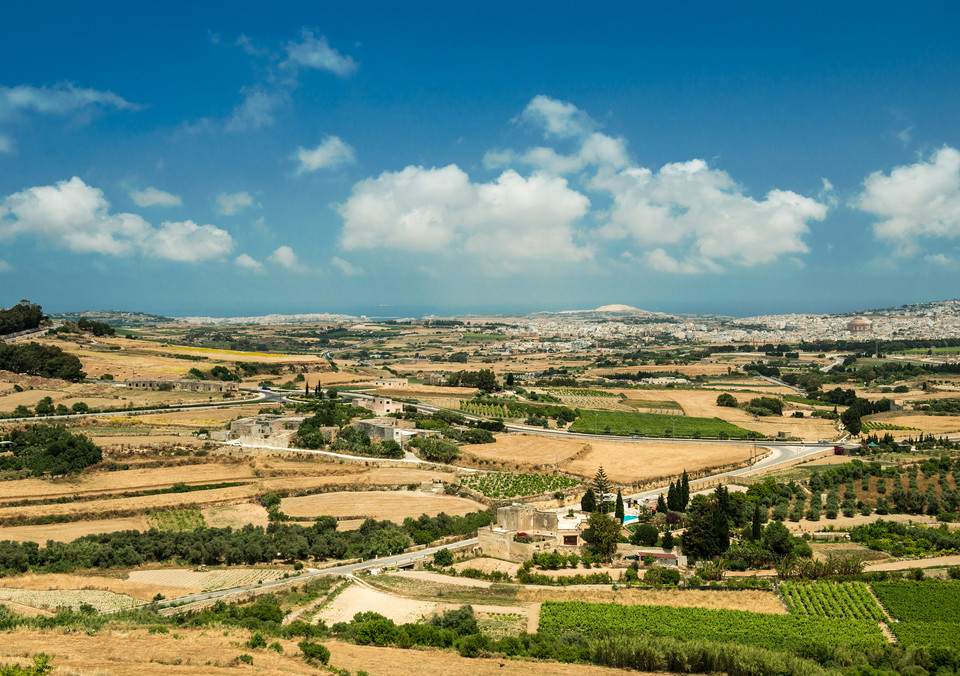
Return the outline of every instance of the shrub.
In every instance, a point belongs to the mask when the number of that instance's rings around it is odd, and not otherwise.
[[[453,562],[453,554],[448,549],[444,548],[437,551],[434,555],[434,564],[438,566],[450,566]]]
[[[312,642],[304,640],[297,644],[302,653],[305,660],[315,662],[326,665],[330,657],[330,651],[325,646]]]

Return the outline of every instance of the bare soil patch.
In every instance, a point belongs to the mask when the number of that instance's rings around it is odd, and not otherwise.
[[[330,493],[283,499],[280,510],[292,517],[314,517],[323,515],[338,517],[366,517],[381,520],[385,518],[400,524],[407,517],[415,518],[425,513],[431,516],[444,512],[450,515],[461,515],[485,509],[485,505],[468,499],[415,491],[371,491],[373,492]]]
[[[201,511],[208,526],[218,528],[230,527],[237,529],[249,524],[266,528],[269,522],[267,510],[259,504],[246,503],[237,505],[209,508]]]
[[[486,573],[501,572],[514,576],[520,568],[520,564],[514,562],[491,558],[482,557],[455,563],[452,567],[459,571],[466,569],[475,569]]]
[[[960,565],[960,555],[946,556],[923,559],[896,561],[896,562],[868,564],[865,568],[866,571],[886,571],[919,568],[943,567]]]
[[[894,521],[906,524],[910,523],[937,524],[936,518],[925,515],[901,514],[891,514],[884,516],[873,514],[867,517],[859,514],[852,517],[847,517],[840,515],[835,519],[829,519],[823,518],[819,521],[811,521],[804,519],[798,522],[787,521],[783,522],[792,532],[796,533],[824,531],[829,525],[838,528],[846,528],[869,523],[882,519],[888,521]]]
[[[391,594],[358,584],[352,584],[316,615],[329,625],[338,622],[349,622],[357,612],[376,611],[399,624],[416,622],[434,612],[438,606],[434,602],[414,600]]]
[[[721,590],[717,591],[689,590],[619,589],[615,591],[606,589],[571,589],[537,588],[527,586],[518,592],[517,599],[521,601],[561,601],[614,602],[626,605],[658,605],[676,607],[699,607],[713,609],[732,609],[775,614],[786,614],[787,610],[773,592],[754,590]]]

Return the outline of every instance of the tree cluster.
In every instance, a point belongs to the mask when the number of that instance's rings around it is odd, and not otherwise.
[[[84,435],[71,433],[63,426],[32,425],[22,429],[13,429],[5,439],[13,443],[7,448],[12,452],[12,456],[0,456],[0,470],[17,470],[28,469],[35,477],[45,474],[62,475],[80,472],[86,467],[102,461],[102,453],[100,448]]]
[[[422,516],[417,520],[407,519],[401,527],[389,521],[366,520],[356,531],[338,532],[336,519],[321,516],[310,527],[272,523],[266,529],[249,525],[237,530],[230,528],[203,528],[187,532],[159,531],[125,531],[85,536],[71,542],[49,542],[43,547],[31,542],[0,541],[0,572],[24,572],[31,569],[48,572],[65,572],[76,569],[129,567],[152,562],[179,561],[194,565],[252,565],[276,560],[361,558],[366,559],[400,553],[413,542],[424,544],[449,535],[463,535],[489,524],[496,517],[491,510],[459,517],[442,514],[435,517]]]
[[[34,342],[28,343],[0,344],[0,370],[5,370],[17,373],[38,376],[48,378],[57,378],[74,382],[80,382],[86,377],[80,361],[77,357],[65,353],[58,347],[41,345]]]
[[[494,372],[489,369],[481,369],[478,371],[459,371],[448,374],[446,382],[447,386],[454,387],[474,387],[484,392],[488,392],[499,391],[501,388],[498,383]]]
[[[40,305],[31,303],[27,300],[21,300],[18,304],[7,309],[0,309],[0,336],[38,328],[46,318],[43,313]]]

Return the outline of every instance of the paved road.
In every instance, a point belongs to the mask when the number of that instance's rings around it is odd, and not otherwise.
[[[256,584],[168,599],[158,604],[159,608],[176,604],[182,604],[214,599],[249,591],[266,589],[289,584],[291,580],[300,581],[315,577],[329,575],[351,575],[363,570],[388,567],[401,567],[424,559],[443,549],[459,549],[475,546],[478,542],[477,537],[445,545],[429,547],[422,550],[368,560],[360,562],[320,569],[312,569],[293,578],[283,579]]]

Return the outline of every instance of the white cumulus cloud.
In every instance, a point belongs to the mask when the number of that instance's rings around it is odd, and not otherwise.
[[[928,255],[924,257],[927,262],[931,264],[945,266],[949,266],[953,264],[952,259],[946,255],[942,253]]]
[[[227,232],[212,225],[199,225],[191,220],[180,222],[164,222],[159,229],[154,230],[146,240],[144,247],[149,254],[168,260],[183,262],[197,262],[219,257],[230,253],[233,247],[233,240]]]
[[[244,191],[235,193],[220,193],[216,199],[219,214],[230,216],[238,213],[248,207],[252,206],[254,202],[253,197],[248,193]]]
[[[182,202],[180,197],[171,193],[151,187],[149,187],[141,191],[134,190],[129,193],[134,202],[140,207],[163,206],[167,207],[172,206],[180,206]]]
[[[345,260],[338,257],[333,257],[331,260],[331,264],[335,267],[341,270],[342,273],[348,276],[356,276],[365,274],[363,268],[357,266]]]
[[[37,186],[8,196],[0,202],[0,239],[27,236],[43,239],[76,253],[96,253],[115,256],[132,256],[138,254],[151,257],[183,262],[195,262],[223,256],[233,248],[233,241],[228,232],[211,225],[198,225],[190,221],[178,223],[164,222],[158,229],[136,214],[110,212],[110,205],[102,191],[87,185],[78,176],[51,186]]]
[[[306,266],[302,266],[295,252],[290,246],[282,245],[273,251],[273,253],[267,258],[271,262],[277,264],[286,269],[294,271],[303,271]]]
[[[304,28],[301,33],[301,40],[297,42],[289,42],[284,46],[288,56],[284,65],[296,67],[303,67],[320,70],[325,70],[341,76],[349,75],[356,71],[358,64],[348,55],[342,55],[335,49],[330,46],[325,36],[316,37],[311,30]]]
[[[0,87],[0,120],[16,111],[25,111],[43,114],[67,114],[84,108],[93,107],[124,109],[138,109],[139,105],[131,103],[111,92],[77,87],[70,83],[60,83],[50,87],[35,87],[23,85],[12,87]]]
[[[338,209],[345,223],[341,241],[344,250],[392,248],[408,251],[466,253],[501,262],[528,260],[579,261],[591,256],[591,251],[574,243],[575,225],[589,210],[589,199],[569,187],[565,179],[540,173],[525,178],[510,169],[492,183],[474,183],[456,164],[441,168],[407,167],[399,172],[385,172],[378,177],[364,180],[355,185],[351,197]]]
[[[351,146],[343,141],[337,136],[326,136],[317,148],[310,149],[299,147],[295,153],[295,157],[299,164],[297,171],[298,174],[315,171],[324,168],[330,168],[342,164],[352,164],[355,160],[355,151]]]
[[[275,122],[274,111],[284,103],[285,99],[283,93],[268,91],[259,86],[243,87],[241,91],[243,98],[241,103],[235,107],[230,119],[227,121],[225,129],[230,132],[235,132],[271,126]]]
[[[862,192],[853,199],[851,205],[880,219],[873,226],[875,236],[893,245],[899,254],[910,255],[916,253],[919,247],[919,240],[926,238],[954,238],[960,236],[960,151],[950,147],[943,147],[929,159],[893,169],[889,174],[875,172],[865,179]]]
[[[709,168],[703,160],[665,165],[658,171],[637,167],[630,167],[613,176],[594,181],[594,187],[610,192],[613,202],[600,233],[611,238],[631,238],[642,245],[654,247],[646,258],[647,263],[659,270],[681,272],[718,271],[724,262],[747,266],[772,262],[782,255],[809,252],[802,238],[808,231],[807,221],[824,219],[827,211],[826,205],[789,191],[771,190],[761,201],[750,197],[723,171]],[[670,259],[683,258],[676,266],[665,257],[667,253],[663,245],[668,245],[677,250]]]
[[[520,116],[520,120],[543,128],[545,137],[551,136],[565,138],[580,135],[590,130],[594,126],[592,120],[573,104],[548,97],[544,95],[537,95],[528,104]]]
[[[264,265],[252,257],[245,253],[241,253],[234,261],[237,266],[246,270],[259,273],[264,272]]]

